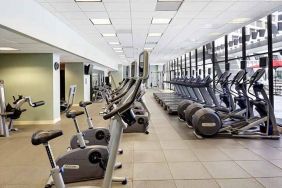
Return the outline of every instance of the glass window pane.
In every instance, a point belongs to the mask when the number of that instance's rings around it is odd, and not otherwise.
[[[215,41],[215,59],[216,63],[218,61],[223,61],[225,58],[225,53],[224,36],[216,40]]]

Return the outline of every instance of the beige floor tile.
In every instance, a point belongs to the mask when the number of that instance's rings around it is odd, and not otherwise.
[[[169,163],[169,165],[172,175],[174,179],[208,179],[212,177],[210,175],[203,165],[199,162],[178,162],[176,163]]]
[[[216,182],[215,180],[175,180],[175,181],[177,188],[219,188],[219,186]]]
[[[271,163],[266,161],[237,161],[235,162],[241,166],[241,168],[245,169],[248,173],[254,177],[269,177],[282,176],[282,170]]]
[[[176,188],[175,183],[174,184],[173,180],[166,180],[162,181],[134,181],[133,184],[133,188]]]
[[[203,164],[207,169],[214,179],[215,178],[247,178],[251,176],[241,168],[235,162],[231,161],[221,161],[219,162],[203,162]]]
[[[263,188],[263,186],[254,179],[218,179],[220,180],[216,180],[218,184],[219,184],[221,188]]]
[[[200,161],[222,161],[231,160],[227,155],[218,149],[214,148],[216,149],[195,149],[193,150],[195,154]]]
[[[163,130],[159,130],[156,132],[159,139],[159,140],[164,141],[170,141],[179,140],[183,140],[176,131]]]
[[[185,141],[187,142],[189,148],[194,149],[210,149],[215,147],[213,145],[206,140],[189,140]]]
[[[271,163],[278,167],[282,169],[282,160],[270,160]]]
[[[164,162],[166,161],[163,151],[159,150],[155,151],[142,151],[138,150],[140,151],[134,151],[134,162],[137,163],[144,163],[148,162],[152,163],[159,162]]]
[[[126,177],[130,180],[132,180],[133,176],[133,163],[124,163],[123,162],[122,167],[121,169],[116,169],[114,172],[114,176],[119,177]]]
[[[134,150],[161,150],[161,146],[159,142],[160,141],[137,141],[135,142],[134,143]]]
[[[46,166],[11,166],[9,167],[0,167],[0,184],[5,185],[3,184],[8,184],[27,185],[44,185],[49,175],[49,168]]]
[[[262,158],[256,154],[252,152],[247,149],[222,149],[223,152],[227,155],[233,160],[262,160]]]
[[[158,140],[158,138],[156,134],[154,133],[149,132],[151,133],[147,135],[148,134],[137,133],[133,133],[127,134],[123,137],[122,141],[124,142],[129,141],[153,141]]]
[[[133,150],[123,150],[123,154],[121,154],[117,155],[117,161],[123,163],[133,163]]]
[[[160,142],[162,149],[188,149],[188,145],[186,141],[182,140],[166,141],[163,140],[161,141]]]
[[[31,184],[27,185],[22,185],[24,184],[20,185],[3,185],[1,186],[0,184],[0,188],[34,188],[43,187],[45,186],[40,184],[39,186],[39,184],[37,185],[29,185]]]
[[[79,182],[77,183],[67,184],[67,188],[68,187],[78,188],[80,186],[84,186],[80,188],[90,188],[94,186],[100,186],[101,188],[103,181],[104,180],[93,180],[91,181]],[[128,180],[127,184],[125,185],[122,184],[118,182],[113,182],[112,184],[112,188],[132,188],[133,186],[132,180]]]
[[[275,148],[267,147],[269,148],[259,148],[261,149],[254,148],[250,148],[251,151],[259,155],[265,159],[267,160],[274,159],[282,159],[282,151],[279,150]]]
[[[133,150],[134,148],[134,142],[132,141],[121,141],[120,147],[118,147],[124,150]]]
[[[239,142],[240,144],[245,146],[247,148],[267,148],[270,146],[268,145],[267,145],[265,141],[267,140],[251,140],[247,139],[249,140],[243,139],[245,140],[238,140],[238,144]]]
[[[167,163],[134,163],[134,172],[133,179],[136,180],[167,180],[172,179],[172,177],[168,166]]]
[[[281,188],[282,186],[282,177],[275,177],[273,178],[257,178],[257,182],[258,181],[264,186],[267,188]]]
[[[184,149],[180,150],[163,150],[167,161],[170,162],[185,162],[194,161],[198,161],[198,159],[192,150],[186,150],[188,149],[183,150]]]

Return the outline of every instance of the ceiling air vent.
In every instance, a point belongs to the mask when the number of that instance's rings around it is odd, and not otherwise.
[[[156,9],[154,10],[159,11],[178,11],[178,10],[180,7],[182,3],[182,0],[158,0],[156,5]]]

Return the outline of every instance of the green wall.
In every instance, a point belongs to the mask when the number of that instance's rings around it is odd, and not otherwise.
[[[42,106],[35,108],[29,107],[27,103],[22,107],[28,110],[22,114],[20,121],[47,121],[54,120],[55,117],[53,107],[54,103],[53,102],[53,54],[0,54],[0,79],[4,80],[5,88],[6,101],[9,102],[13,101],[12,96],[16,96],[20,94],[26,96],[31,96],[32,100],[35,101],[44,100],[46,104]]]
[[[74,104],[78,104],[80,101],[84,100],[84,64],[81,62],[77,62],[79,63],[66,63],[65,66],[65,95],[66,100],[68,100],[69,90],[70,85],[77,85],[77,88],[74,100]]]

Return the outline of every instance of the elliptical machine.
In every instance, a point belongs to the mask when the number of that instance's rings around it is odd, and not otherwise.
[[[233,137],[254,138],[258,138],[279,139],[280,137],[273,108],[265,91],[263,84],[258,82],[261,77],[265,74],[265,69],[258,69],[251,77],[249,81],[248,93],[254,97],[254,99],[250,98],[247,94],[246,86],[247,82],[240,83],[236,85],[237,89],[241,90],[243,94],[246,99],[246,104],[247,108],[245,118],[239,117],[236,120],[236,116],[228,120],[222,120],[218,114],[214,110],[207,108],[201,109],[194,114],[192,121],[194,128],[194,133],[198,138],[206,137],[210,137],[214,136],[218,134],[231,136]],[[253,116],[253,111],[252,106],[255,106],[260,116]],[[253,88],[254,93],[253,95],[249,89]],[[251,114],[249,115],[249,111]]]

